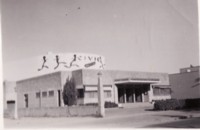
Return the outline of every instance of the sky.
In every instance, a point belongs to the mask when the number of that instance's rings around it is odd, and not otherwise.
[[[199,65],[198,21],[197,0],[2,0],[2,44],[3,66],[3,80],[17,80],[37,75],[33,70],[32,64],[35,62],[35,57],[47,54],[47,52],[60,53],[69,53],[74,52],[98,54],[105,57],[106,69],[111,69],[137,71],[159,72],[174,73],[178,73],[180,68],[189,67],[191,64],[195,66]]]

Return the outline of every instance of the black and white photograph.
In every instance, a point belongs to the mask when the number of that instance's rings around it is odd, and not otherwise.
[[[169,128],[177,129],[182,128],[196,128],[200,129],[200,88],[199,21],[200,6],[198,0],[1,0],[1,26],[2,88],[2,125],[4,129],[61,129],[68,129],[73,128],[84,129],[88,128],[97,129],[102,128],[106,129],[149,128]]]

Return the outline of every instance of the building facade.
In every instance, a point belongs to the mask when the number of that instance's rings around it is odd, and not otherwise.
[[[106,70],[90,69],[78,69],[80,70],[66,71],[60,71],[40,76],[22,80],[16,82],[17,100],[17,104],[18,108],[26,108],[49,107],[57,107],[64,106],[62,95],[63,87],[68,80],[69,79],[74,78],[75,85],[78,95],[77,94],[78,100],[78,104],[82,104],[97,103],[98,99],[97,91],[98,79],[98,72],[102,71],[102,78],[104,93],[104,97],[105,101],[114,102],[118,104],[121,103],[129,103],[146,102],[150,102],[154,100],[166,99],[170,99],[171,97],[170,93],[169,80],[168,74],[164,73],[137,72],[131,71]]]
[[[171,98],[182,99],[191,99],[200,98],[200,66],[190,66],[192,67],[182,68],[180,69],[180,73],[171,74],[169,75],[169,79],[172,91],[171,96],[173,97]]]

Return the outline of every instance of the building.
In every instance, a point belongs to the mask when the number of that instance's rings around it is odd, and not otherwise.
[[[117,103],[117,104],[126,103],[152,102],[153,100],[170,99],[171,97],[170,93],[169,78],[167,73],[138,72],[134,71],[107,70],[105,68],[105,58],[99,55],[78,53],[62,53],[58,54],[48,53],[47,55],[39,56],[36,61],[30,63],[37,63],[30,66],[30,72],[38,75],[36,75],[16,81],[17,103],[18,108],[29,108],[52,107],[59,107],[64,105],[62,94],[64,85],[71,79],[75,80],[74,81],[77,92],[78,104],[84,104],[97,103],[98,99],[97,91],[98,79],[98,73],[102,71],[102,81],[104,92],[104,97],[105,101]],[[28,73],[28,69],[26,73]]]
[[[17,86],[17,90],[18,108],[26,108],[49,107],[55,107],[64,106],[62,95],[63,87],[67,80],[73,77],[78,94],[78,104],[97,103],[98,99],[97,96],[98,72],[101,71],[102,73],[102,79],[104,90],[104,95],[105,101],[113,102],[118,103],[126,103],[147,102],[151,102],[152,100],[167,99],[171,98],[170,94],[169,81],[168,74],[164,73],[135,72],[127,71],[104,70],[100,70],[78,69],[80,70],[68,71],[61,71],[48,74],[32,78],[21,80],[16,82]]]
[[[16,86],[16,82],[14,81],[4,81],[3,84],[4,95],[3,96],[4,100],[3,98],[4,102],[4,106],[3,104],[4,108],[4,111],[6,109],[10,109],[11,108],[12,109],[14,102],[15,104],[16,96],[15,88]]]
[[[3,84],[3,103],[4,101],[3,107],[4,113],[4,117],[13,117],[14,115],[15,105],[17,97],[16,93],[15,89],[16,91],[16,82],[14,81],[4,81]]]
[[[200,98],[200,66],[192,66],[185,68],[181,68],[179,73],[171,74],[169,75],[169,79],[172,91],[171,96],[176,99],[193,99]]]

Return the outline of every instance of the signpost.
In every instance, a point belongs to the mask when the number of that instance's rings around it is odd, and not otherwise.
[[[98,74],[98,105],[99,109],[98,107],[99,112],[99,116],[102,117],[106,116],[105,115],[104,100],[104,93],[102,81],[102,74],[100,71]]]
[[[15,93],[16,91],[15,95],[16,99],[15,97],[15,101],[14,114],[14,119],[18,119],[18,108],[17,103],[18,105],[17,98],[17,91],[15,87]]]

